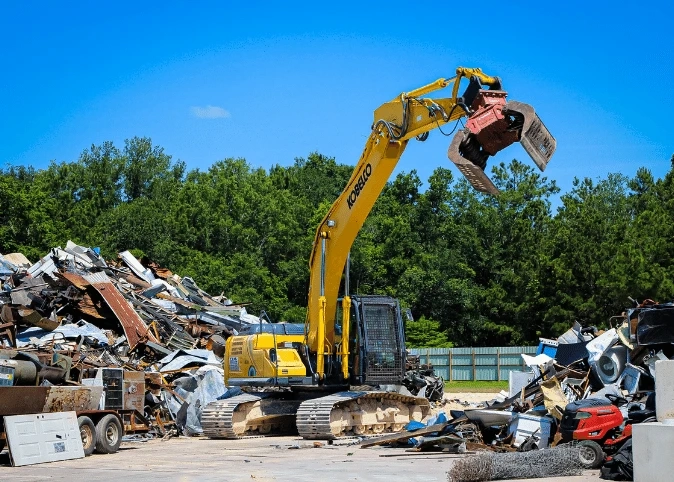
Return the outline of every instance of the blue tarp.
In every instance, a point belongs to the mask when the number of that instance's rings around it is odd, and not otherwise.
[[[414,421],[410,421],[405,427],[405,431],[413,431],[432,426],[437,424],[446,423],[448,420],[444,412],[440,412],[432,417],[425,423]],[[407,441],[409,445],[416,445],[419,441],[415,438],[411,438]],[[432,436],[436,436],[438,432],[430,434]]]

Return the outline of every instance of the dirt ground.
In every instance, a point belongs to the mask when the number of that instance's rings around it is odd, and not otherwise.
[[[471,392],[467,393],[445,393],[444,398],[458,409],[459,407],[464,408],[472,408],[484,402],[491,402],[499,394],[495,393],[474,393]]]

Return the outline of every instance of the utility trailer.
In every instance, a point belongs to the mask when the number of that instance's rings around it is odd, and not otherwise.
[[[145,387],[144,374],[116,369],[101,368],[94,372],[89,386],[0,386],[0,450],[4,449],[7,439],[4,421],[5,416],[40,414],[72,411],[76,413],[85,456],[94,453],[116,453],[125,434],[145,433],[149,431],[149,423],[143,414]]]

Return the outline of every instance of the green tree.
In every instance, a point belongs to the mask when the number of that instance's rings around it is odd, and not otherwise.
[[[446,331],[441,331],[440,322],[422,317],[416,321],[406,321],[405,325],[406,341],[407,347],[412,348],[424,347],[433,348],[450,348],[454,345],[448,340]]]

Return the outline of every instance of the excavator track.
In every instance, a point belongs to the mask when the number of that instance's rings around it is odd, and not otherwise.
[[[277,398],[275,392],[255,394],[242,394],[228,399],[216,401],[209,404],[203,409],[201,421],[204,435],[210,438],[236,439],[248,436],[256,436],[291,432],[294,428],[294,417],[301,400]]]
[[[242,394],[228,399],[220,400],[210,403],[203,409],[201,421],[204,435],[210,438],[239,438],[241,434],[234,429],[234,422],[233,418],[234,412],[239,406],[248,403],[259,401],[261,397],[248,394]]]
[[[421,421],[428,413],[430,409],[428,400],[389,392],[367,392],[348,391],[305,401],[299,407],[296,421],[298,432],[303,438],[327,440],[356,435],[377,435],[402,431],[405,425],[412,420]]]

